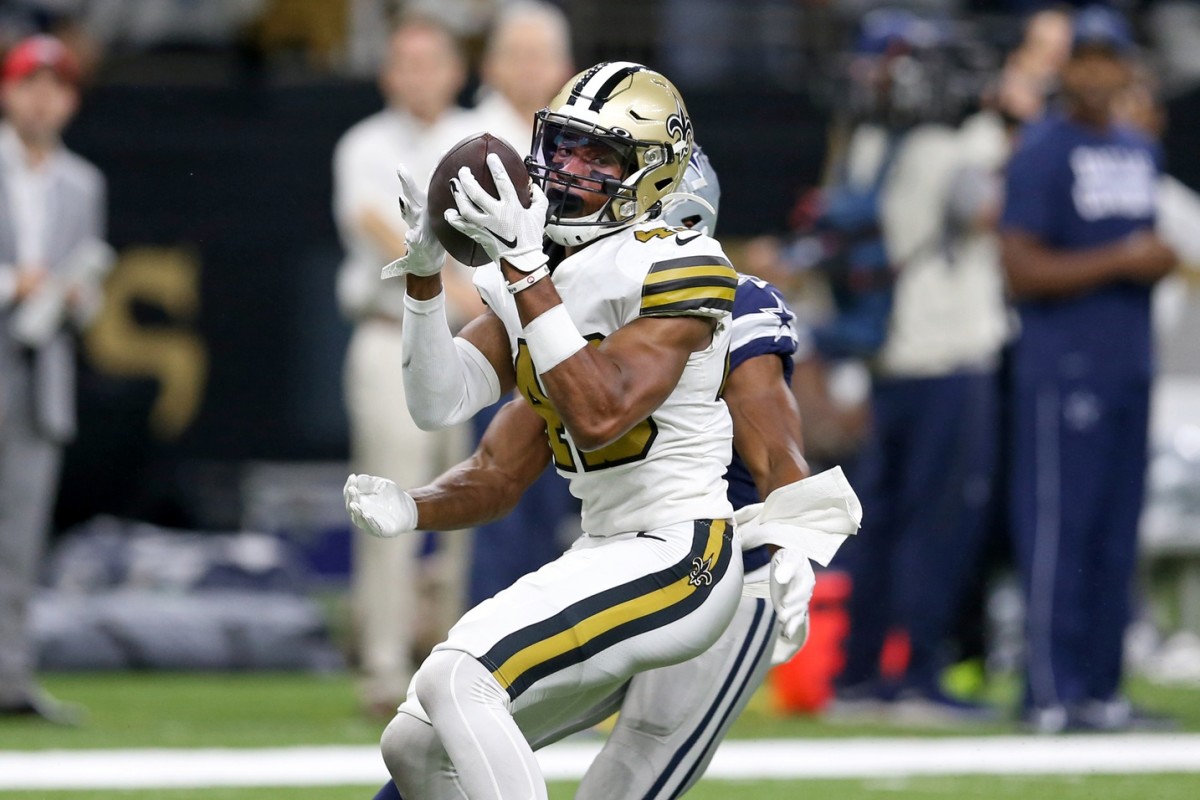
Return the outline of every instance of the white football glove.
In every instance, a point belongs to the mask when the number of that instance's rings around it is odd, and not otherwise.
[[[540,187],[531,183],[531,203],[529,209],[522,206],[513,183],[497,154],[487,155],[487,162],[497,188],[499,199],[492,196],[481,186],[466,166],[450,184],[457,208],[446,209],[445,218],[449,224],[481,245],[492,260],[498,263],[504,259],[520,272],[531,273],[547,263],[548,259],[542,248],[548,202]]]
[[[416,530],[417,510],[414,499],[390,480],[377,476],[351,474],[347,480],[344,489],[345,506],[354,525],[366,533],[381,538],[390,538]]]
[[[784,548],[775,553],[770,564],[770,595],[781,625],[780,638],[794,647],[793,653],[801,648],[808,637],[809,606],[815,587],[816,580],[814,571],[807,556],[797,550]]]
[[[445,250],[434,233],[430,224],[426,207],[426,194],[415,182],[411,175],[403,165],[397,165],[396,173],[401,185],[398,200],[402,216],[408,228],[405,238],[408,249],[405,255],[384,267],[381,274],[384,279],[407,274],[426,277],[436,274],[440,271],[447,255]]]

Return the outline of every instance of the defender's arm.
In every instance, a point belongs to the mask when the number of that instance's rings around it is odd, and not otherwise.
[[[760,496],[765,497],[777,488],[809,477],[810,469],[803,455],[801,419],[797,403],[784,377],[783,362],[777,354],[767,354],[750,358],[732,371],[727,382],[724,397],[733,420],[734,434],[734,447],[753,477]]]
[[[551,458],[544,420],[535,413],[524,399],[518,397],[505,404],[489,425],[476,450],[467,460],[452,468],[427,486],[412,491],[416,503],[419,529],[446,530],[477,526],[502,517],[512,510],[521,496],[543,471]]]

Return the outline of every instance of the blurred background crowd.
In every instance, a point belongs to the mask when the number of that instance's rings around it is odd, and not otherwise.
[[[0,652],[0,707],[70,715],[36,692],[34,668],[354,668],[365,712],[391,715],[416,664],[462,610],[555,556],[578,532],[576,505],[550,472],[511,518],[479,531],[384,543],[351,534],[339,491],[350,470],[419,485],[466,455],[486,423],[436,436],[419,432],[407,417],[398,367],[403,285],[379,281],[379,268],[404,252],[393,167],[402,162],[423,182],[446,147],[480,129],[528,149],[533,115],[576,69],[603,60],[634,60],[661,70],[682,89],[700,142],[721,180],[719,236],[737,266],[783,289],[803,334],[793,386],[803,414],[807,455],[817,469],[842,464],[865,502],[864,531],[818,582],[812,642],[790,680],[828,687],[797,702],[798,710],[973,722],[997,713],[970,697],[992,675],[1029,669],[1037,579],[1052,584],[1047,635],[1061,646],[1082,629],[1115,645],[1124,663],[1157,680],[1200,682],[1200,203],[1200,6],[1188,0],[1114,0],[1100,8],[1032,0],[621,0],[548,3],[505,0],[8,0],[0,9],[5,121],[0,137],[0,549],[0,636],[22,639],[26,599],[32,597],[28,644]],[[1083,479],[1063,472],[1052,497],[1128,520],[1129,574],[1099,581],[1130,604],[1062,612],[1066,555],[1056,567],[1019,530],[1048,514],[1037,437],[1021,439],[1040,402],[1020,337],[1043,322],[1042,289],[1015,280],[1033,255],[1056,257],[1084,243],[1029,219],[1033,190],[1007,185],[1042,173],[1007,164],[1046,115],[1094,93],[1155,164],[1154,200],[1134,229],[1141,285],[1158,354],[1133,354],[1130,368],[1152,388],[1146,414],[1118,424],[1150,435],[1072,455],[1083,473],[1105,475],[1091,494],[1072,494]],[[1064,718],[1027,688],[1027,721],[1041,731],[1154,723],[1149,714],[1111,706]],[[1118,400],[1090,389],[1062,394],[1065,424],[1089,432]],[[1096,345],[1138,339],[1140,320],[1099,305],[1084,312]],[[459,325],[481,310],[464,267],[446,288]],[[1121,193],[1100,202],[1134,203],[1126,162]],[[1103,280],[1067,295],[1107,291]],[[1105,85],[1108,59],[1123,66]]]

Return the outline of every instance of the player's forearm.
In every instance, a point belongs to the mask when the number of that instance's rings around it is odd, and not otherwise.
[[[545,363],[539,363],[539,352],[532,353],[542,384],[576,445],[584,451],[598,449],[616,440],[644,418],[633,406],[625,375],[618,364],[594,347],[587,347],[575,329],[565,335],[551,335],[554,342],[569,348],[578,347],[571,354],[548,369]],[[536,334],[531,332],[540,326],[539,318],[561,306],[561,299],[551,281],[543,280],[516,295],[518,311],[531,351],[537,350]],[[578,339],[573,346],[567,344],[572,335]]]
[[[418,510],[417,528],[424,530],[454,530],[478,526],[501,518],[512,510],[524,489],[516,479],[502,472],[482,468],[477,458],[473,458],[451,469],[429,485],[410,491]]]
[[[777,408],[779,430],[776,435],[771,435],[767,451],[767,469],[760,475],[755,475],[755,482],[763,498],[778,488],[811,476],[811,469],[804,455],[802,421],[798,403],[786,382],[781,382],[772,388],[777,400],[773,405]]]
[[[1082,293],[1112,280],[1115,272],[1115,263],[1106,252],[1086,252],[1069,254],[1024,243],[1013,242],[1007,236],[1002,239],[1002,263],[1012,295],[1018,299],[1048,299],[1063,298]]]
[[[808,477],[811,471],[803,453],[799,414],[795,401],[788,392],[786,398],[779,392],[772,392],[766,396],[759,396],[756,411],[734,415],[735,436],[734,445],[750,472],[760,496],[764,498],[776,489]]]
[[[789,447],[777,449],[769,454],[765,465],[752,475],[761,497],[765,497],[778,488],[804,479],[810,476],[811,470],[797,443],[788,442]]]
[[[643,409],[634,404],[635,398],[620,367],[595,347],[584,347],[573,356],[541,376],[541,381],[577,447],[585,451],[595,450],[614,442],[647,417],[652,409]]]
[[[777,355],[767,354],[752,358],[740,364],[729,376],[724,395],[734,425],[734,446],[752,476],[760,496],[764,498],[776,489],[808,477],[811,471],[803,454],[801,418],[798,404],[784,376],[783,363]]]
[[[1069,251],[1047,247],[1027,235],[1009,232],[1001,236],[1001,257],[1011,293],[1018,299],[1056,299],[1074,296],[1127,277],[1134,259],[1140,257],[1123,242],[1079,251]]]
[[[545,424],[521,398],[515,398],[504,405],[492,420],[471,457],[445,473],[429,485],[409,492],[417,504],[418,528],[442,530],[476,526],[496,519],[510,512],[520,497],[545,469],[550,460]]]

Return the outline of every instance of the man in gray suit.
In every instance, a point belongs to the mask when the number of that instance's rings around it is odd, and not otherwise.
[[[75,434],[74,345],[71,328],[81,329],[99,309],[101,277],[111,262],[110,251],[103,243],[105,186],[98,169],[64,148],[59,135],[78,108],[76,60],[57,39],[38,35],[17,43],[4,58],[0,89],[4,118],[0,126],[0,717],[25,714],[68,724],[79,717],[75,710],[50,698],[35,682],[36,653],[30,641],[27,612],[44,549],[58,483],[62,446]]]

